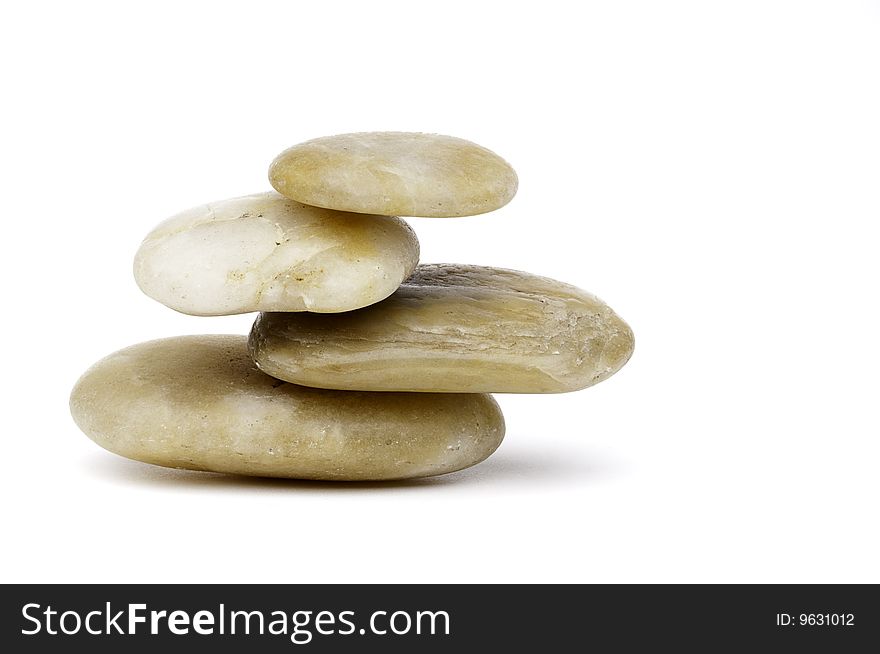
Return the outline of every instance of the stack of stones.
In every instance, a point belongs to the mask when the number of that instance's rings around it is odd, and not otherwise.
[[[514,170],[494,152],[459,138],[413,133],[360,133],[316,139],[285,150],[271,165],[268,178],[276,191],[211,203],[184,212],[160,224],[146,237],[134,260],[135,279],[146,294],[178,312],[202,316],[260,312],[248,338],[226,335],[177,337],[139,344],[110,355],[85,372],[72,391],[71,409],[78,426],[101,446],[122,456],[163,466],[249,475],[329,480],[382,480],[432,476],[462,469],[486,459],[502,442],[505,421],[491,393],[558,393],[578,390],[606,379],[624,365],[633,351],[633,335],[629,327],[601,300],[570,285],[523,272],[472,265],[438,264],[418,265],[419,245],[413,230],[397,216],[454,217],[480,214],[501,208],[513,198],[518,184]]]

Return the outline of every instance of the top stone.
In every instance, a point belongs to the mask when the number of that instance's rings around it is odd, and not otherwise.
[[[508,163],[491,151],[467,140],[434,134],[395,132],[366,132],[323,137],[302,143],[281,153],[271,164],[269,174],[270,183],[281,195],[306,204],[343,211],[394,216],[455,217],[481,214],[495,210],[507,204],[515,195],[518,184],[516,173]]]

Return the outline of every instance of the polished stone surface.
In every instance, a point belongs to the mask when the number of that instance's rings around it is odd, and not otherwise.
[[[603,302],[587,292],[561,282],[523,272],[470,265],[440,264],[418,266],[414,274],[388,299],[358,311],[331,315],[264,313],[259,316],[251,332],[249,347],[259,367],[270,375],[304,385],[323,388],[378,391],[552,393],[574,391],[607,379],[626,363],[634,348],[634,335],[628,325]]]
[[[390,295],[410,273],[418,261],[419,247],[415,233],[399,218],[338,212],[304,205],[271,192],[220,201],[189,209],[160,224],[146,238],[135,256],[134,275],[144,293],[177,311],[194,315],[228,315],[264,310],[331,312],[347,311],[372,304]]]
[[[307,388],[279,381],[258,371],[249,357],[244,336],[186,336],[143,343],[121,350],[98,362],[82,376],[71,393],[70,406],[75,422],[95,442],[118,455],[162,466],[249,475],[324,480],[384,480],[431,476],[462,469],[484,460],[499,446],[504,434],[504,421],[497,403],[487,394],[462,395],[343,392]]]
[[[367,132],[318,138],[292,147],[280,154],[271,165],[268,177],[273,187],[283,195],[307,204],[345,211],[396,216],[453,217],[480,214],[498,209],[508,203],[516,193],[518,182],[516,174],[509,164],[490,150],[463,139],[433,134],[400,132]]]

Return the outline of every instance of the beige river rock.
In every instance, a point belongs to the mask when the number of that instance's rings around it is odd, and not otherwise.
[[[417,265],[420,247],[412,229],[399,218],[339,212],[305,205],[270,192],[216,202],[189,209],[161,223],[145,239],[135,257],[134,272],[137,283],[146,294],[173,309],[191,315],[229,315],[263,310],[330,312],[347,311],[372,304],[390,295]]]
[[[307,204],[344,211],[395,216],[454,217],[480,214],[498,209],[508,203],[516,193],[518,180],[512,167],[492,151],[464,139],[433,134],[398,132],[367,132],[318,138],[292,147],[280,154],[270,166],[269,178],[272,185],[280,194]]]
[[[272,376],[312,387],[372,391],[552,393],[578,390],[605,380],[626,364],[634,348],[633,331],[607,305],[589,293],[558,281],[517,271],[469,265],[439,264],[420,266],[389,299],[357,311],[334,315],[261,313],[251,331],[249,347],[258,366]]]
[[[125,457],[162,466],[248,475],[325,480],[389,480],[437,475],[465,468],[486,459],[499,445],[504,435],[504,420],[492,396],[480,394],[461,395],[345,392],[311,389],[279,381],[259,371],[248,356],[245,336],[181,336],[138,344],[115,353],[98,362],[79,379],[70,397],[71,412],[78,426],[100,446]]]

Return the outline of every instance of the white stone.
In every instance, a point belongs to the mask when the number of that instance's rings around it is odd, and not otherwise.
[[[189,209],[163,222],[146,237],[134,260],[134,275],[139,287],[149,296],[179,312],[195,315],[226,315],[260,311],[309,311],[323,313],[347,311],[370,305],[392,294],[418,263],[419,245],[413,230],[400,218],[341,212],[302,204],[270,192],[216,202]]]

